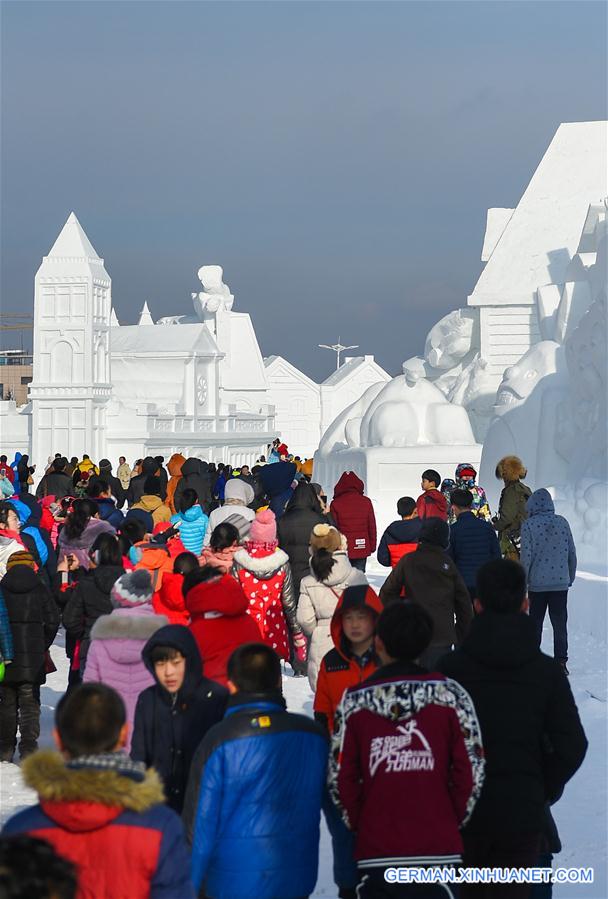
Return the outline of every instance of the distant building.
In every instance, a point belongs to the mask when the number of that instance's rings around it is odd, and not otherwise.
[[[18,407],[28,403],[28,386],[32,380],[33,366],[33,357],[31,352],[16,349],[0,350],[0,400],[13,400]]]

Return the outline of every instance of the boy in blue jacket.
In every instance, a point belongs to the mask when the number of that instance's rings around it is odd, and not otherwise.
[[[325,784],[328,750],[327,738],[313,719],[287,712],[281,689],[281,670],[279,656],[266,644],[248,643],[235,650],[228,662],[228,683],[231,696],[224,721],[210,729],[197,751],[192,766],[183,815],[188,838],[192,844],[192,877],[197,893],[204,884],[204,894],[211,899],[298,899],[312,894],[317,878],[320,831],[320,813]]]

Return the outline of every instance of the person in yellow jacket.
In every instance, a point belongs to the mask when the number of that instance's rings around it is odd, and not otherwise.
[[[133,509],[141,509],[151,514],[154,526],[163,522],[170,522],[172,513],[170,507],[164,503],[161,497],[161,483],[159,477],[151,475],[146,478],[144,486],[144,492],[140,500],[131,507]]]
[[[83,458],[76,468],[82,473],[88,472],[90,477],[91,473],[99,476],[99,468],[95,465],[87,454],[83,454]]]

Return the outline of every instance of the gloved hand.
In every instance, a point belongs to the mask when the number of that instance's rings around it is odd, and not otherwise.
[[[305,635],[300,631],[293,635],[294,651],[294,656],[291,663],[295,676],[305,676],[307,672],[307,641]]]

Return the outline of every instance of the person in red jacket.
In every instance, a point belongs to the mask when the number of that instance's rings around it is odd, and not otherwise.
[[[190,615],[186,607],[182,589],[185,575],[199,568],[198,558],[192,552],[183,552],[176,556],[173,565],[173,572],[164,573],[160,589],[153,594],[153,607],[156,614],[167,616],[169,624],[179,624],[187,626],[190,622]]]
[[[349,558],[352,566],[365,572],[367,558],[375,551],[377,537],[375,516],[371,500],[363,495],[364,485],[361,479],[352,471],[342,473],[334,489],[334,497],[330,507],[330,513],[338,529],[347,539]]]
[[[442,483],[440,474],[436,471],[431,469],[427,469],[422,473],[421,486],[424,492],[417,499],[416,507],[419,519],[434,517],[447,521],[448,517],[448,507],[446,498],[442,492],[438,489]]]
[[[458,683],[434,672],[429,673],[414,663],[430,642],[434,624],[426,611],[414,602],[406,601],[388,606],[379,617],[374,645],[382,665],[368,680],[348,690],[336,713],[328,783],[334,799],[342,807],[346,823],[356,834],[355,854],[362,879],[357,892],[359,899],[376,899],[381,896],[418,897],[446,895],[437,884],[401,883],[392,889],[385,880],[386,870],[403,867],[445,868],[460,864],[463,848],[460,831],[472,813],[480,793],[485,772],[480,725],[470,697]]]
[[[231,653],[242,644],[262,641],[260,631],[254,619],[247,614],[248,600],[240,584],[229,574],[208,565],[191,572],[185,576],[183,587],[186,608],[191,617],[190,628],[196,640],[203,663],[203,675],[225,686],[228,686],[227,665]]]

